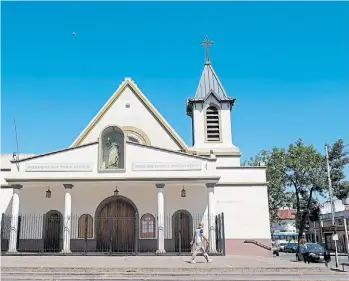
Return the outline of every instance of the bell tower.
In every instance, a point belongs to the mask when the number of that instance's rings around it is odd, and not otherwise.
[[[191,117],[192,121],[192,131],[193,145],[192,150],[200,153],[206,153],[211,151],[216,152],[239,152],[239,149],[233,145],[232,141],[231,122],[231,111],[235,102],[235,98],[228,97],[221,83],[212,66],[209,56],[209,46],[213,44],[213,42],[208,40],[206,35],[206,40],[200,44],[205,45],[206,52],[206,58],[203,71],[194,97],[187,99],[187,115]]]

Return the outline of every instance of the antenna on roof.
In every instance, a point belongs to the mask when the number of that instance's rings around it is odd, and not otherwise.
[[[16,149],[17,149],[16,153],[13,153],[13,159],[16,161],[19,161],[19,152],[18,137],[16,124],[16,120],[14,118],[14,126],[16,141]],[[19,170],[19,166],[18,162],[16,163],[17,167],[18,172]]]

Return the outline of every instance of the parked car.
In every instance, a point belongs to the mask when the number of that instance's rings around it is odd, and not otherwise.
[[[296,253],[298,247],[298,243],[287,243],[284,247],[284,252],[287,253]]]
[[[325,262],[325,261],[329,262],[331,259],[330,254],[329,254],[325,251],[324,247],[316,243],[305,243],[306,247],[300,247],[300,251],[302,255],[305,251],[308,252],[308,260],[311,262]]]
[[[284,248],[287,243],[288,242],[280,242],[279,244],[280,252],[283,252],[284,250]]]

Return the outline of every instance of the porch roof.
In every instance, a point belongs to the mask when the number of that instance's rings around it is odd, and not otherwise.
[[[208,183],[215,184],[219,182],[220,176],[200,176],[172,177],[109,177],[78,177],[39,177],[35,178],[23,177],[16,177],[14,174],[14,177],[5,178],[6,182],[10,185],[6,186],[1,186],[1,188],[9,188],[13,185],[18,184],[46,183],[76,183],[109,182],[117,183],[120,182],[134,182],[143,183],[141,182],[150,183],[173,183],[171,184],[178,183],[205,184]]]

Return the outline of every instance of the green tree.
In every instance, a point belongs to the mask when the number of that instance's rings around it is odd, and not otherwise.
[[[333,190],[333,195],[339,199],[343,199],[348,197],[349,193],[349,181],[344,181],[345,177],[343,169],[349,162],[349,151],[346,152],[344,148],[344,143],[342,139],[339,139],[331,145],[329,147],[328,155],[329,153],[330,172]]]

